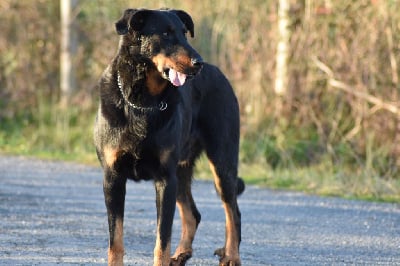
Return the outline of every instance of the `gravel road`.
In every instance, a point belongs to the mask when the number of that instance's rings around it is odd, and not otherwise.
[[[312,196],[291,192],[280,192],[248,186],[239,201],[242,214],[242,236],[241,253],[243,265],[400,265],[400,206],[396,204],[373,203]],[[102,191],[102,173],[100,169],[71,163],[36,160],[18,157],[0,157],[0,265],[106,265],[107,223]],[[155,201],[153,185],[149,182],[135,183],[129,181],[127,191],[125,229],[126,265],[151,265],[155,231]],[[194,256],[187,265],[217,265],[217,260],[213,255],[214,248],[222,246],[224,237],[224,216],[220,201],[215,192],[212,183],[204,181],[194,181],[194,196],[203,218],[194,242]],[[175,217],[172,243],[173,247],[177,244],[180,230],[179,216]]]

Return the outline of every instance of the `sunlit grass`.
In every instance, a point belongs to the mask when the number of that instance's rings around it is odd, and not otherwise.
[[[327,196],[341,197],[351,199],[357,199],[374,201],[393,202],[400,202],[400,180],[396,179],[384,179],[377,176],[366,173],[362,168],[358,171],[343,168],[339,169],[329,162],[325,161],[316,165],[304,167],[289,167],[272,169],[266,162],[257,161],[259,162],[247,163],[241,162],[239,169],[239,176],[242,177],[247,185],[254,185],[267,188],[281,190],[302,191],[306,193]],[[198,162],[195,174],[195,178],[200,179],[212,180],[212,175],[206,158],[203,155]]]
[[[274,189],[292,190],[301,191],[311,194],[342,197],[352,199],[360,199],[376,201],[395,202],[400,202],[400,181],[394,178],[386,179],[365,172],[361,168],[358,172],[353,169],[338,169],[330,163],[322,162],[321,164],[305,167],[299,167],[272,169],[266,166],[262,167],[260,164],[246,165],[241,166],[242,177],[246,180],[246,183]]]
[[[47,159],[75,161],[81,163],[94,164],[96,160],[92,134],[95,114],[94,110],[83,110],[75,106],[71,106],[67,108],[60,108],[57,104],[53,104],[48,102],[40,102],[37,108],[16,114],[14,117],[1,119],[0,128],[0,153],[26,156]]]
[[[366,164],[349,163],[345,160],[341,162],[333,162],[329,156],[322,156],[319,161],[309,164],[304,164],[304,159],[300,158],[300,163],[296,160],[296,156],[304,156],[301,148],[310,149],[305,145],[296,145],[295,153],[278,150],[271,143],[250,138],[242,140],[240,155],[239,175],[245,180],[246,184],[274,189],[303,191],[307,193],[328,196],[337,196],[346,198],[392,202],[400,202],[400,180],[395,178],[380,176],[378,167],[373,162],[377,158],[381,158],[384,150],[370,149]],[[98,166],[92,135],[95,114],[95,110],[86,110],[76,107],[61,109],[55,104],[47,103],[42,103],[38,109],[19,114],[15,117],[1,120],[0,127],[0,154],[20,155],[45,159],[71,161]],[[207,158],[203,155],[199,160],[194,174],[196,179],[202,179],[213,180]],[[274,158],[274,168],[267,162]],[[272,152],[273,157],[265,152]],[[343,154],[343,158],[347,155]]]

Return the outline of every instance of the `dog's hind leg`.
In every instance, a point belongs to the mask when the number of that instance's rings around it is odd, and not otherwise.
[[[203,75],[207,75],[200,85],[207,91],[202,100],[202,105],[199,112],[198,123],[205,149],[214,178],[215,187],[222,200],[226,221],[226,230],[225,243],[224,247],[216,250],[215,254],[220,256],[220,265],[225,266],[241,265],[239,251],[239,247],[241,239],[241,216],[237,201],[237,197],[244,189],[244,184],[242,180],[238,178],[238,161],[240,130],[240,124],[238,104],[230,84],[219,70],[206,65],[202,71]]]
[[[239,252],[239,247],[241,239],[241,214],[237,202],[238,181],[237,176],[237,172],[235,168],[230,168],[223,164],[219,163],[215,160],[209,159],[210,167],[214,176],[214,181],[216,189],[222,200],[224,210],[225,212],[226,226],[225,247],[215,250],[215,254],[220,257],[220,265],[223,266],[233,265],[237,266],[241,264]]]
[[[201,216],[197,209],[191,193],[191,185],[193,170],[193,165],[191,164],[189,165],[183,165],[178,167],[178,182],[177,205],[179,212],[181,218],[182,226],[181,238],[178,246],[171,260],[171,265],[185,265],[186,261],[191,258],[192,254],[192,244],[199,222],[200,224]]]
[[[123,239],[123,229],[124,207],[126,188],[126,178],[119,177],[116,173],[109,169],[106,169],[104,178],[103,187],[104,194],[108,217],[109,231],[108,265],[123,265],[124,248]]]

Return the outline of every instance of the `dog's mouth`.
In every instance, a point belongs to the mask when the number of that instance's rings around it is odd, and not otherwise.
[[[167,79],[168,80],[175,86],[182,86],[185,82],[188,77],[189,77],[190,79],[191,75],[187,75],[178,71],[177,71],[172,68],[166,68],[162,73],[163,78]]]
[[[185,60],[181,59],[176,61],[176,62],[162,54],[152,57],[152,60],[162,77],[167,80],[172,84],[177,87],[184,85],[187,80],[193,77],[201,70],[202,66],[202,58],[196,59],[191,59],[184,57]]]

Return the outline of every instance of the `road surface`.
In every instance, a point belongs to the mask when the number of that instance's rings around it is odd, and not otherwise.
[[[242,236],[241,253],[243,265],[400,265],[400,206],[396,204],[375,203],[311,196],[293,192],[280,192],[248,186],[239,201],[242,214]],[[108,236],[106,216],[102,190],[102,171],[98,168],[63,162],[53,162],[16,157],[0,156],[0,265],[105,265]],[[129,181],[127,191],[125,229],[125,265],[152,265],[156,213],[154,191],[152,182],[135,183]],[[214,249],[222,245],[224,237],[224,216],[220,201],[215,192],[212,183],[204,181],[194,181],[194,196],[203,218],[194,242],[194,256],[186,265],[217,265],[217,260],[213,255]],[[172,246],[176,246],[180,232],[179,217],[175,216]]]

